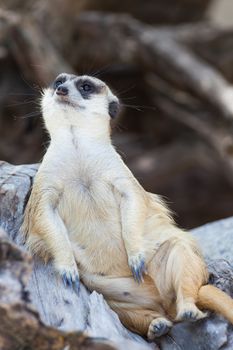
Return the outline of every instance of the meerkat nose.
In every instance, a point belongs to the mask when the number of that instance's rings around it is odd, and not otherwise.
[[[58,95],[62,95],[63,96],[68,95],[68,88],[65,87],[61,85],[56,89],[56,94]]]

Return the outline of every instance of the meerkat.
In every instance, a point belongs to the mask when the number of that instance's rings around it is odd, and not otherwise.
[[[233,301],[229,296],[215,287],[208,284],[208,272],[200,250],[192,236],[177,227],[159,196],[146,192],[127,167],[111,143],[110,120],[116,117],[119,107],[118,99],[104,82],[94,77],[60,74],[50,87],[44,90],[41,103],[44,122],[51,139],[50,144],[39,168],[25,212],[22,228],[27,246],[32,253],[39,255],[46,261],[52,259],[54,267],[66,285],[78,291],[80,278],[90,291],[95,290],[103,294],[110,307],[115,310],[123,324],[131,330],[147,337],[152,340],[168,332],[174,322],[183,321],[196,321],[207,316],[203,309],[208,309],[221,313],[233,324]]]

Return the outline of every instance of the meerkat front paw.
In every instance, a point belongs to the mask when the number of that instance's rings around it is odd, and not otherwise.
[[[63,271],[61,275],[63,282],[65,286],[72,287],[79,295],[80,287],[80,282],[79,275],[78,271],[74,271],[64,270]]]
[[[80,288],[80,282],[78,269],[76,264],[75,262],[71,265],[59,264],[55,264],[55,268],[56,270],[59,274],[62,279],[63,283],[64,283],[65,287],[69,287],[75,289],[73,290],[79,294]]]
[[[145,259],[143,254],[141,253],[139,253],[136,255],[129,256],[128,261],[129,266],[132,272],[135,281],[139,283],[144,282],[143,275],[146,271]]]

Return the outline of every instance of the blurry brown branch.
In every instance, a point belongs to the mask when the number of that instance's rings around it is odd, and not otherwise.
[[[225,175],[233,185],[233,179],[232,175],[233,171],[233,122],[219,118],[220,112],[204,110],[204,105],[201,110],[190,110],[190,106],[198,105],[198,101],[195,101],[189,94],[180,92],[180,97],[179,95],[179,91],[174,89],[156,76],[154,78],[152,73],[146,81],[159,92],[154,98],[155,103],[166,115],[191,129],[207,144],[214,150],[219,161],[222,165]],[[221,120],[216,121],[217,117]]]
[[[77,22],[74,30],[79,40],[79,44],[74,53],[80,58],[91,56],[88,49],[95,52],[99,52],[98,60],[102,60],[103,65],[114,60],[126,64],[137,65],[148,72],[155,72],[170,83],[192,93],[209,104],[219,109],[223,116],[233,118],[233,105],[232,101],[233,93],[233,88],[215,68],[195,55],[188,47],[187,41],[192,39],[192,35],[187,35],[188,29],[187,25],[183,27],[176,29],[172,27],[156,28],[143,24],[129,16],[125,15],[120,17],[112,14],[92,13],[82,13]],[[183,28],[185,40],[181,41],[182,37],[182,28]],[[97,40],[104,37],[104,40]],[[191,29],[195,26],[191,24]],[[216,36],[216,30],[213,30]]]
[[[72,72],[72,69],[67,62],[63,59],[58,51],[54,47],[51,42],[43,32],[36,22],[32,19],[15,14],[11,12],[0,9],[0,44],[7,40],[9,44],[9,50],[18,64],[23,73],[25,78],[32,82],[36,81],[39,85],[46,86],[59,72],[66,71]]]

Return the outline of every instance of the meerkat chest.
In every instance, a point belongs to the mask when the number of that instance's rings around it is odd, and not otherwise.
[[[120,205],[121,197],[114,186],[113,180],[115,175],[121,175],[122,167],[119,157],[111,146],[101,146],[91,143],[77,139],[75,148],[71,143],[69,138],[65,145],[60,142],[59,144],[51,145],[44,160],[44,164],[47,172],[49,164],[49,170],[51,174],[51,184],[54,180],[59,183],[59,201],[56,208],[68,231],[69,238],[76,253],[80,264],[92,272],[96,272],[100,271],[108,273],[115,271],[115,265],[114,261],[119,260],[126,263],[126,255],[121,232],[121,222]],[[112,258],[112,266],[109,261],[109,253]]]
[[[62,204],[69,208],[69,212],[78,212],[80,217],[84,220],[91,220],[91,219],[95,220],[106,217],[109,211],[110,210],[118,206],[118,203],[111,184],[107,182],[104,178],[101,173],[98,175],[95,168],[95,175],[92,171],[92,169],[88,169],[85,175],[83,174],[78,174],[70,179],[65,183],[64,188]]]
[[[109,252],[114,261],[122,256],[121,260],[126,261],[124,245],[122,240],[121,229],[120,201],[111,184],[107,180],[102,172],[96,169],[89,168],[85,173],[79,172],[65,185],[63,197],[59,207],[60,214],[68,229],[68,233],[74,249],[80,263],[80,268],[84,267],[94,273],[100,272],[109,273],[115,271],[115,264],[109,262]]]
[[[63,180],[63,193],[60,200],[59,209],[61,215],[69,227],[71,232],[75,231],[76,234],[82,230],[87,231],[87,227],[90,227],[92,224],[96,226],[102,224],[108,225],[106,224],[111,221],[112,216],[119,218],[119,213],[120,199],[113,186],[110,178],[106,175],[113,167],[111,158],[104,148],[102,149],[89,149],[81,149],[80,151],[72,161],[71,169],[67,170],[66,176]]]

